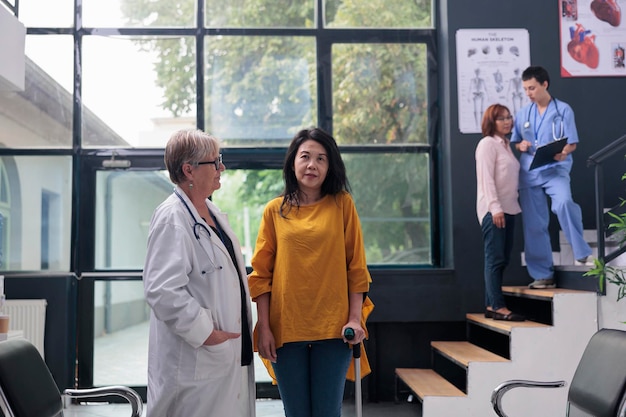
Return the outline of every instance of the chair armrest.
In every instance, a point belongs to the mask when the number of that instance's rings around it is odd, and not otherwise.
[[[493,392],[491,398],[491,402],[494,410],[499,417],[507,417],[505,413],[502,411],[501,402],[503,395],[510,390],[518,387],[535,388],[558,388],[566,385],[566,381],[543,382],[539,381],[523,380],[508,380],[496,387]]]
[[[131,417],[141,417],[143,409],[143,403],[141,398],[137,392],[130,388],[125,386],[107,386],[105,387],[86,389],[65,389],[63,393],[69,397],[74,398],[99,397],[113,395],[119,396],[125,398],[130,404],[132,408],[132,412]]]

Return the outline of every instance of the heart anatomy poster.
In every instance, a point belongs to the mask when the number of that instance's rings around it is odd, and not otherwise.
[[[560,15],[561,71],[562,77],[615,76],[626,76],[625,58],[626,42],[626,25],[622,16],[620,1],[626,6],[625,0],[558,0]]]
[[[524,29],[459,29],[456,33],[458,107],[459,129],[462,133],[480,133],[482,117],[485,110],[492,104],[498,103],[507,106],[512,115],[528,101],[522,85],[521,74],[530,64],[530,56],[529,33]]]

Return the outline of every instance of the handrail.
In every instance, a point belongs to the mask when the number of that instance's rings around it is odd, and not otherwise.
[[[18,14],[18,3],[15,3],[15,5],[11,4],[8,0],[0,0],[17,18]]]
[[[604,204],[604,197],[603,162],[620,151],[626,149],[626,134],[603,148],[589,157],[586,163],[588,167],[595,166],[595,195],[596,217],[596,227],[598,251],[597,255],[598,259],[607,262],[614,259],[624,252],[624,248],[619,249],[606,256],[605,251],[605,235],[604,212],[603,208]],[[605,282],[600,282],[599,287],[600,292],[605,295],[606,287]]]
[[[605,160],[613,155],[622,149],[626,149],[626,134],[620,138],[614,141],[605,147],[598,151],[592,155],[587,159],[587,166],[589,167],[593,165],[599,165]]]

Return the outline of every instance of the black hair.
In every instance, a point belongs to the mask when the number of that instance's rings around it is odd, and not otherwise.
[[[522,80],[525,81],[531,80],[532,78],[536,79],[539,84],[542,84],[547,81],[548,83],[548,89],[550,85],[550,79],[549,74],[546,69],[540,66],[530,66],[523,71],[522,76]]]
[[[330,134],[319,128],[310,128],[299,131],[292,140],[287,151],[283,168],[284,189],[282,193],[283,199],[280,209],[280,216],[285,217],[292,207],[300,207],[300,191],[294,169],[294,164],[297,152],[300,147],[305,141],[312,140],[322,145],[326,152],[328,159],[328,171],[321,188],[321,197],[328,195],[335,195],[343,191],[350,192],[350,186],[347,178],[345,166],[335,139]]]

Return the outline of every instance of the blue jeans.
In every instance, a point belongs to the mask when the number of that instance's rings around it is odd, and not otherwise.
[[[286,417],[340,417],[347,371],[350,364],[352,350],[340,339],[331,339],[316,341],[287,343],[277,350],[277,362],[272,364],[276,377]]]
[[[503,272],[509,262],[514,239],[515,219],[514,215],[505,214],[505,228],[499,228],[494,225],[492,215],[488,212],[483,219],[481,227],[483,236],[484,248],[484,275],[486,295],[485,300],[486,306],[491,307],[494,311],[506,306],[502,292]]]

